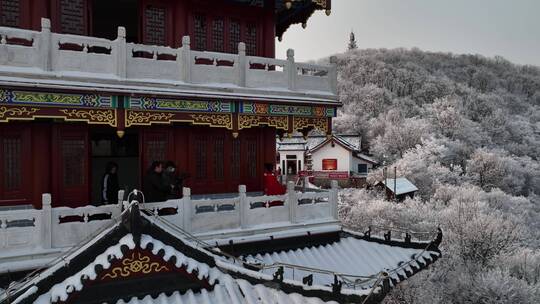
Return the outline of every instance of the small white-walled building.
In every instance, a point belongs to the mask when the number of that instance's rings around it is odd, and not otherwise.
[[[361,141],[359,135],[338,135],[334,134],[330,137],[324,136],[311,136],[305,139],[301,136],[293,136],[289,138],[277,139],[277,146],[278,160],[279,167],[283,175],[295,175],[302,171],[307,171],[313,174],[317,178],[340,179],[348,179],[352,177],[365,177],[369,171],[377,162],[369,156],[361,153]]]

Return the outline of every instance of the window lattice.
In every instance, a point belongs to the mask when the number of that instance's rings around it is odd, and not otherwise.
[[[231,53],[238,53],[238,45],[241,41],[241,25],[239,21],[235,20],[231,20],[229,27],[229,48]]]
[[[159,140],[160,139],[157,139],[153,140],[147,141],[146,146],[147,162],[146,167],[149,168],[153,161],[164,161],[166,158],[166,151],[167,145],[165,139]]]
[[[224,177],[224,138],[216,138],[214,142],[214,175],[215,179],[222,180]]]
[[[195,155],[196,159],[195,162],[196,170],[195,168],[196,174],[196,178],[199,179],[205,179],[207,174],[207,143],[206,139],[202,138],[197,138],[195,141]]]
[[[21,175],[22,166],[21,153],[21,148],[22,142],[21,138],[4,138],[3,143],[3,164],[5,173],[4,174],[4,186],[5,190],[15,190],[20,188],[22,180]]]
[[[0,26],[4,26],[17,27],[19,26],[20,14],[20,0],[0,0]]]
[[[196,50],[203,51],[207,49],[207,31],[206,16],[204,15],[195,15],[194,18],[194,49]]]
[[[65,186],[79,186],[85,184],[85,162],[81,159],[85,157],[85,141],[81,139],[66,139],[62,141],[61,149],[62,151],[62,158],[64,163],[63,174],[63,182]]]
[[[250,23],[249,22],[246,26],[246,34],[245,38],[246,48],[246,54],[252,56],[256,56],[257,54],[257,28],[256,24]]]
[[[255,140],[248,140],[247,143],[247,155],[248,173],[248,177],[253,178],[257,177],[257,141]]]
[[[86,28],[84,15],[86,10],[86,5],[85,0],[60,0],[60,20],[61,32],[71,34],[86,35]]]
[[[160,7],[148,6],[145,11],[145,42],[149,44],[162,45],[166,45],[166,12],[165,8]]]
[[[223,52],[224,50],[224,20],[221,18],[217,18],[213,20],[212,25],[212,37],[213,51],[219,52]]]
[[[239,179],[240,177],[240,172],[241,152],[241,143],[239,139],[234,139],[232,143],[232,155],[231,174],[233,179]]]

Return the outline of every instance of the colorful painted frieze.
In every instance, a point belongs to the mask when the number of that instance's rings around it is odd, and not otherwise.
[[[271,115],[291,115],[296,116],[335,117],[336,115],[336,111],[334,107],[315,106],[293,105],[270,104],[250,102],[241,102],[239,112],[246,114]]]
[[[117,102],[117,97],[115,96],[100,95],[94,94],[87,94],[48,92],[29,91],[23,90],[0,89],[0,103],[4,104],[13,105],[47,106],[70,107],[99,108],[116,108]]]
[[[184,112],[205,112],[226,113],[230,113],[234,112],[234,103],[227,101],[198,101],[179,99],[145,97],[126,97],[125,102],[125,107],[130,109],[151,110],[173,111]]]

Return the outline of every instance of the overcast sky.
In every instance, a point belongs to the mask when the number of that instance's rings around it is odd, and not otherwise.
[[[276,54],[278,58],[285,58],[286,49],[294,48],[297,61],[303,61],[320,58],[345,51],[347,46],[350,30],[354,30],[359,48],[376,48],[417,47],[423,50],[473,54],[480,54],[491,57],[499,54],[514,63],[540,65],[540,0],[332,0],[332,13],[328,17],[320,10],[309,19],[306,30],[297,24],[290,27],[284,35],[282,42],[276,42]]]

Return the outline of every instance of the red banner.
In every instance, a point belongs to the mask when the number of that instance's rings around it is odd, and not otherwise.
[[[337,179],[348,179],[349,177],[349,172],[345,171],[337,171],[331,172],[319,171],[315,171],[313,175],[314,175],[315,178]]]
[[[337,159],[323,159],[322,162],[322,169],[325,170],[337,170]]]

